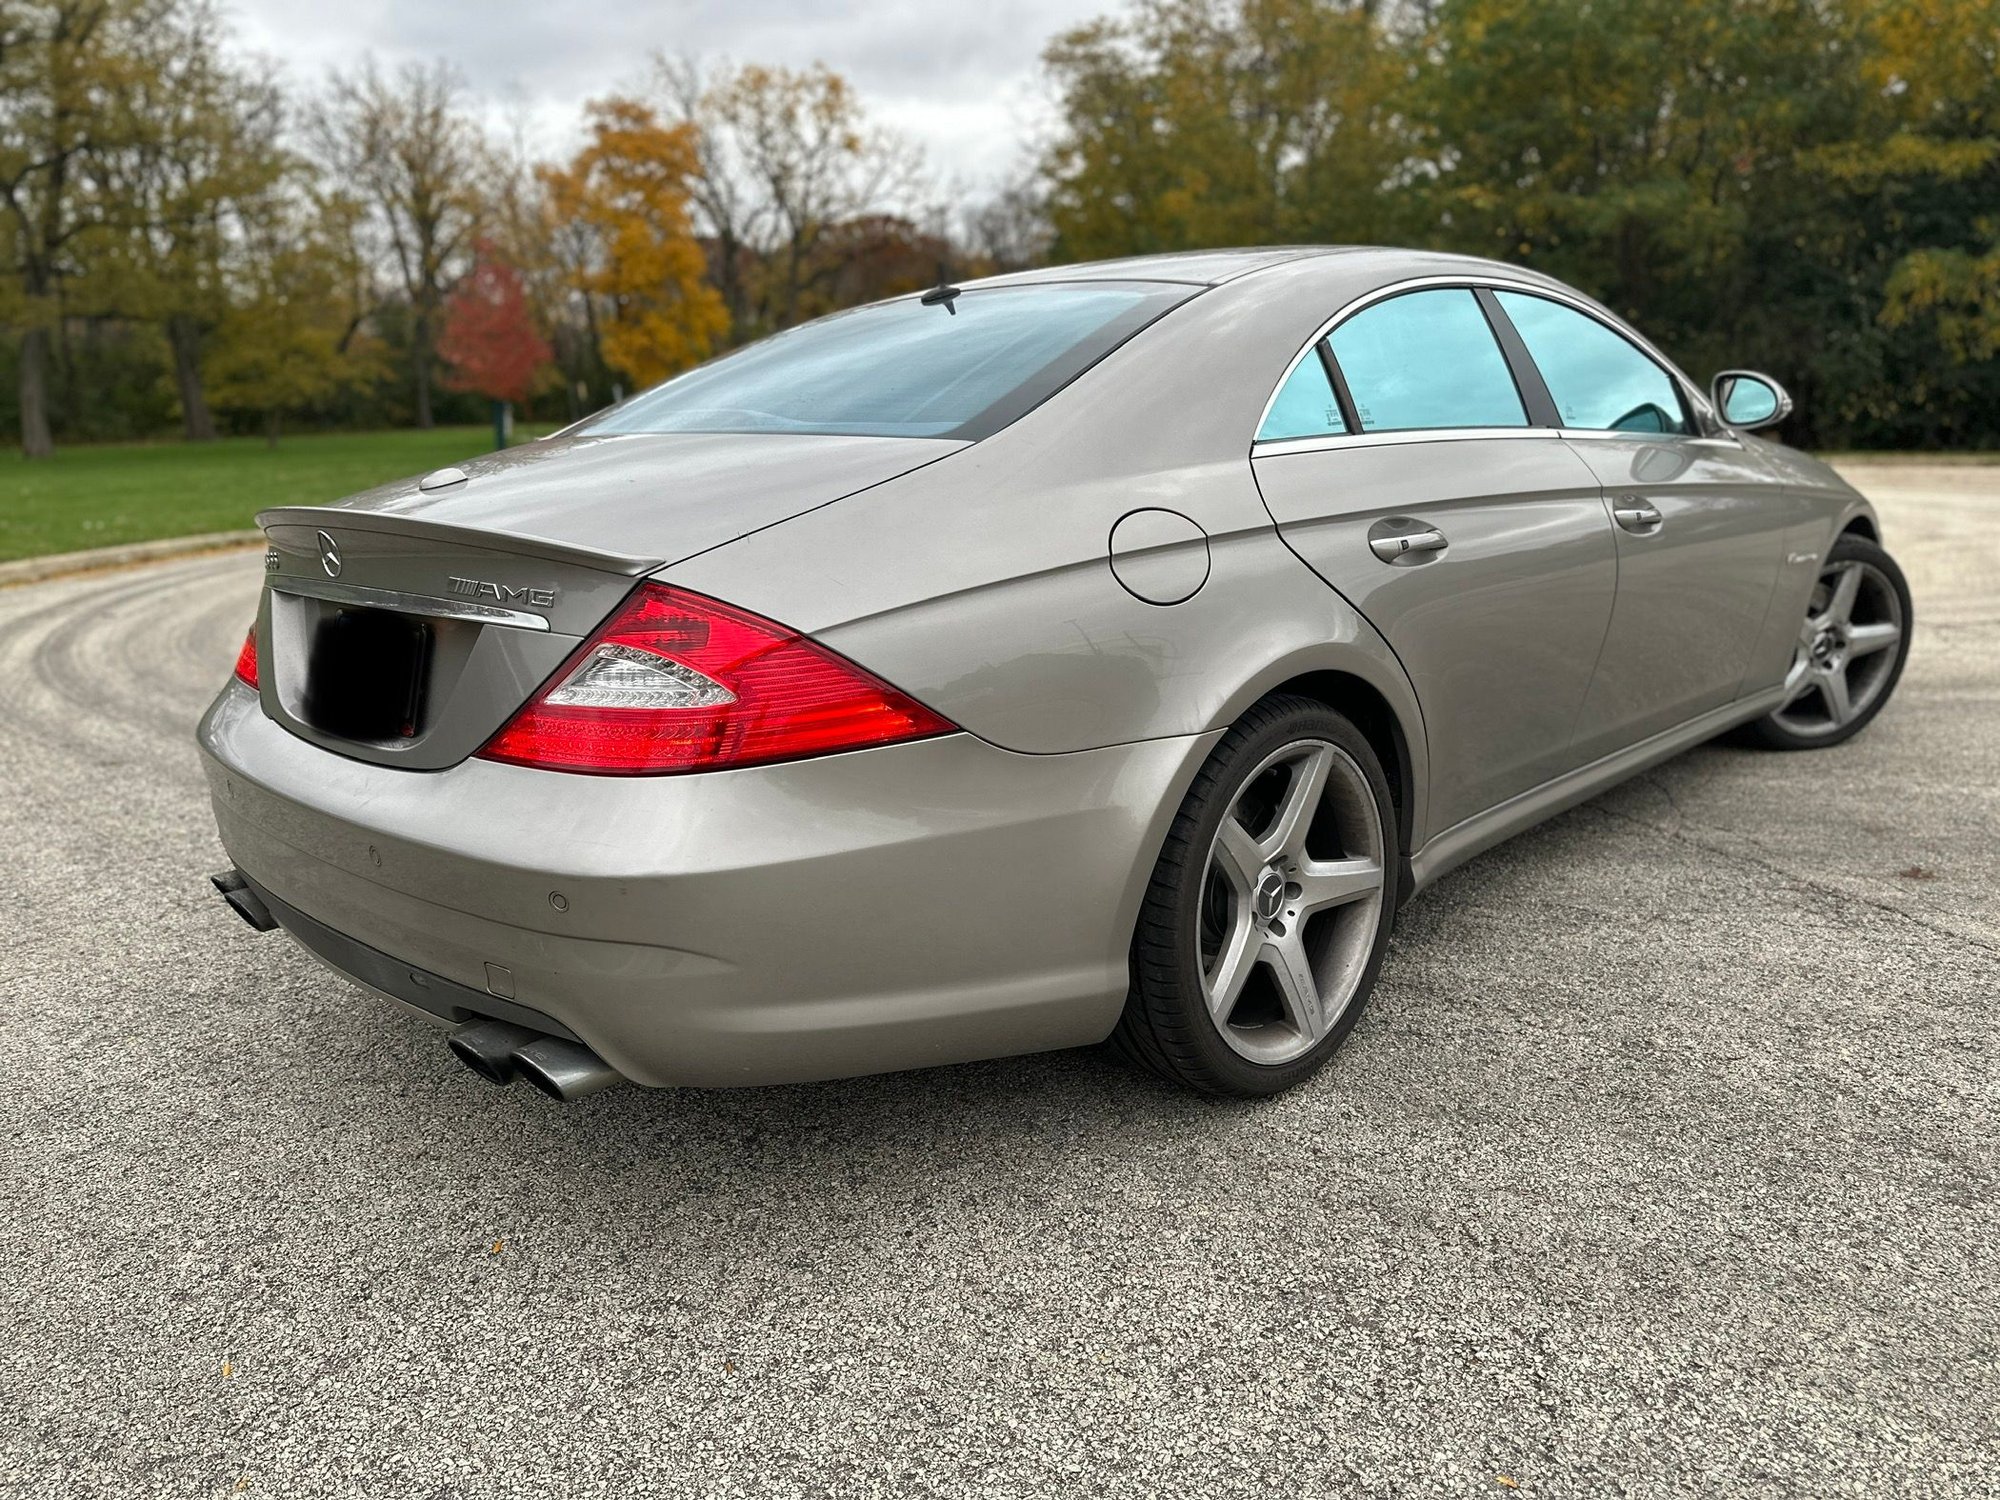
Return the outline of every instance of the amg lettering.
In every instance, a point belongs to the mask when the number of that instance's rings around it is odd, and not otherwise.
[[[450,592],[455,595],[489,599],[499,604],[510,605],[524,603],[532,607],[545,609],[553,607],[558,593],[558,587],[512,586],[475,578],[452,575],[447,580]]]

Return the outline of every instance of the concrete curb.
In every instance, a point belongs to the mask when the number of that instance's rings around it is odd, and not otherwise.
[[[168,538],[0,563],[0,587],[35,582],[68,575],[135,565],[200,553],[244,547],[263,541],[263,532],[253,529]]]

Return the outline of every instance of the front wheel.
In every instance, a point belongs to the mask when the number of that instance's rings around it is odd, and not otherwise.
[[[1859,733],[1886,704],[1900,677],[1909,649],[1913,611],[1909,590],[1900,568],[1883,548],[1861,536],[1844,533],[1830,549],[1810,597],[1779,707],[1743,730],[1751,743],[1782,750],[1816,749],[1839,744]]]
[[[1343,716],[1312,700],[1278,696],[1258,703],[1224,736],[1198,775],[1169,833],[1146,896],[1132,952],[1132,988],[1113,1040],[1124,1053],[1176,1082],[1203,1092],[1244,1096],[1270,1095],[1301,1082],[1322,1065],[1357,1022],[1387,947],[1396,899],[1394,820],[1386,777],[1370,744]]]

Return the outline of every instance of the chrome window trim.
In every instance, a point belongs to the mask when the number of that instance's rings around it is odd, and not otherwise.
[[[476,603],[285,575],[270,575],[267,582],[274,592],[338,603],[547,632],[552,628],[547,618],[533,613]]]
[[[1691,434],[1659,434],[1664,438],[1698,439],[1715,437],[1721,425],[1704,393],[1650,341],[1611,312],[1564,288],[1490,272],[1427,275],[1386,284],[1350,300],[1325,320],[1287,363],[1252,429],[1251,453],[1305,441],[1333,446],[1354,445],[1391,435],[1383,432],[1341,434],[1307,440],[1257,440],[1254,435],[1263,427],[1279,394],[1300,362],[1341,323],[1376,303],[1416,290],[1489,288],[1542,297],[1563,305],[1599,323],[1630,342],[1668,374],[1683,395],[1701,431]],[[1400,429],[1398,434],[1478,433],[1485,436],[1518,429]],[[1570,429],[1530,427],[1529,432],[1570,436]],[[1630,439],[1633,434],[1609,434]]]
[[[1641,431],[1618,429],[1579,429],[1561,428],[1552,430],[1567,441],[1634,441],[1658,444],[1677,443],[1741,450],[1743,443],[1726,430],[1712,433],[1649,433]]]
[[[1463,427],[1398,429],[1356,434],[1327,434],[1302,438],[1259,440],[1253,444],[1251,457],[1261,458],[1337,449],[1483,440],[1559,439],[1558,429],[1542,427]]]
[[[1710,435],[1534,427],[1526,428],[1461,428],[1405,429],[1357,434],[1330,434],[1294,439],[1263,439],[1252,443],[1251,458],[1281,457],[1288,454],[1408,444],[1533,438],[1570,441],[1614,441],[1688,445],[1741,450],[1744,444],[1726,433]]]

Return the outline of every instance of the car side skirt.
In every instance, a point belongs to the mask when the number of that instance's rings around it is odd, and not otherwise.
[[[1463,821],[1430,839],[1410,860],[1413,895],[1482,852],[1682,752],[1771,711],[1783,700],[1782,689],[1773,689],[1730,703],[1567,773]]]

